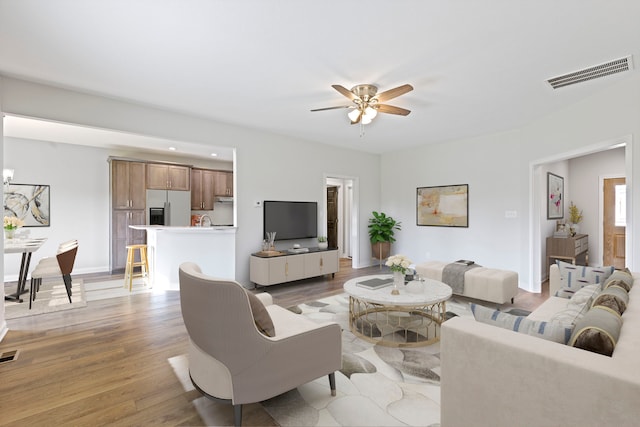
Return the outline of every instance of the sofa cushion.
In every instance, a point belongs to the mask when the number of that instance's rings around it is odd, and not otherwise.
[[[595,297],[602,291],[600,285],[592,284],[594,285],[588,285],[576,291],[569,300],[568,305],[584,306],[585,304],[590,305]]]
[[[624,288],[629,291],[633,285],[633,279],[632,274],[625,270],[615,270],[607,279],[604,283],[603,288],[614,285],[618,285]],[[618,283],[623,282],[624,284]]]
[[[619,336],[622,323],[621,315],[607,307],[599,306],[595,306],[585,314],[585,316],[577,322],[568,345],[608,356],[612,355]]]
[[[628,293],[624,288],[617,286],[610,286],[594,298],[592,305],[593,307],[598,306],[604,306],[613,310],[622,315],[626,309],[629,299]]]
[[[573,331],[572,325],[559,322],[532,320],[522,316],[516,316],[479,305],[471,303],[470,308],[474,315],[476,321],[496,326],[560,343],[565,344],[569,341]]]
[[[270,316],[263,303],[251,292],[246,292],[249,298],[250,305],[251,309],[257,329],[263,334],[270,337],[275,337],[275,328],[272,320]]]
[[[557,262],[562,282],[563,288],[567,288],[577,290],[589,284],[601,284],[605,282],[608,277],[612,275],[614,268],[613,266],[599,267],[580,266],[557,260]]]

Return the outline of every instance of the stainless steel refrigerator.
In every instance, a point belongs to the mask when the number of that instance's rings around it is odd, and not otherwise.
[[[147,209],[146,216],[148,225],[150,218],[150,208],[164,208],[164,226],[191,226],[191,211],[190,204],[191,202],[190,191],[153,190],[147,190],[146,197]]]

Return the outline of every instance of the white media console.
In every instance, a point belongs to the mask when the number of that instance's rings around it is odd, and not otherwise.
[[[334,275],[339,269],[338,249],[333,249],[321,250],[317,248],[310,248],[307,252],[302,253],[272,252],[259,252],[251,255],[250,264],[250,280],[257,285],[262,286],[268,286],[328,274]]]

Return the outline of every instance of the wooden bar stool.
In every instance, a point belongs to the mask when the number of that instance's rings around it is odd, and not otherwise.
[[[129,288],[130,293],[132,290],[132,286],[133,278],[138,277],[148,278],[148,271],[149,271],[147,255],[147,246],[143,244],[138,244],[134,245],[127,245],[127,259],[124,278],[125,282],[124,286]],[[139,255],[140,261],[136,262],[135,259],[135,250],[139,250]],[[140,273],[134,273],[134,267],[140,267],[141,269]]]

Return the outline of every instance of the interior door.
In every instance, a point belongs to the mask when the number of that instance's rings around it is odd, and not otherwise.
[[[604,179],[603,198],[603,265],[612,265],[616,268],[625,268],[625,262],[626,198],[626,191],[625,178],[611,178]]]
[[[338,248],[338,186],[329,186],[327,189],[327,236],[328,246],[332,248]]]

